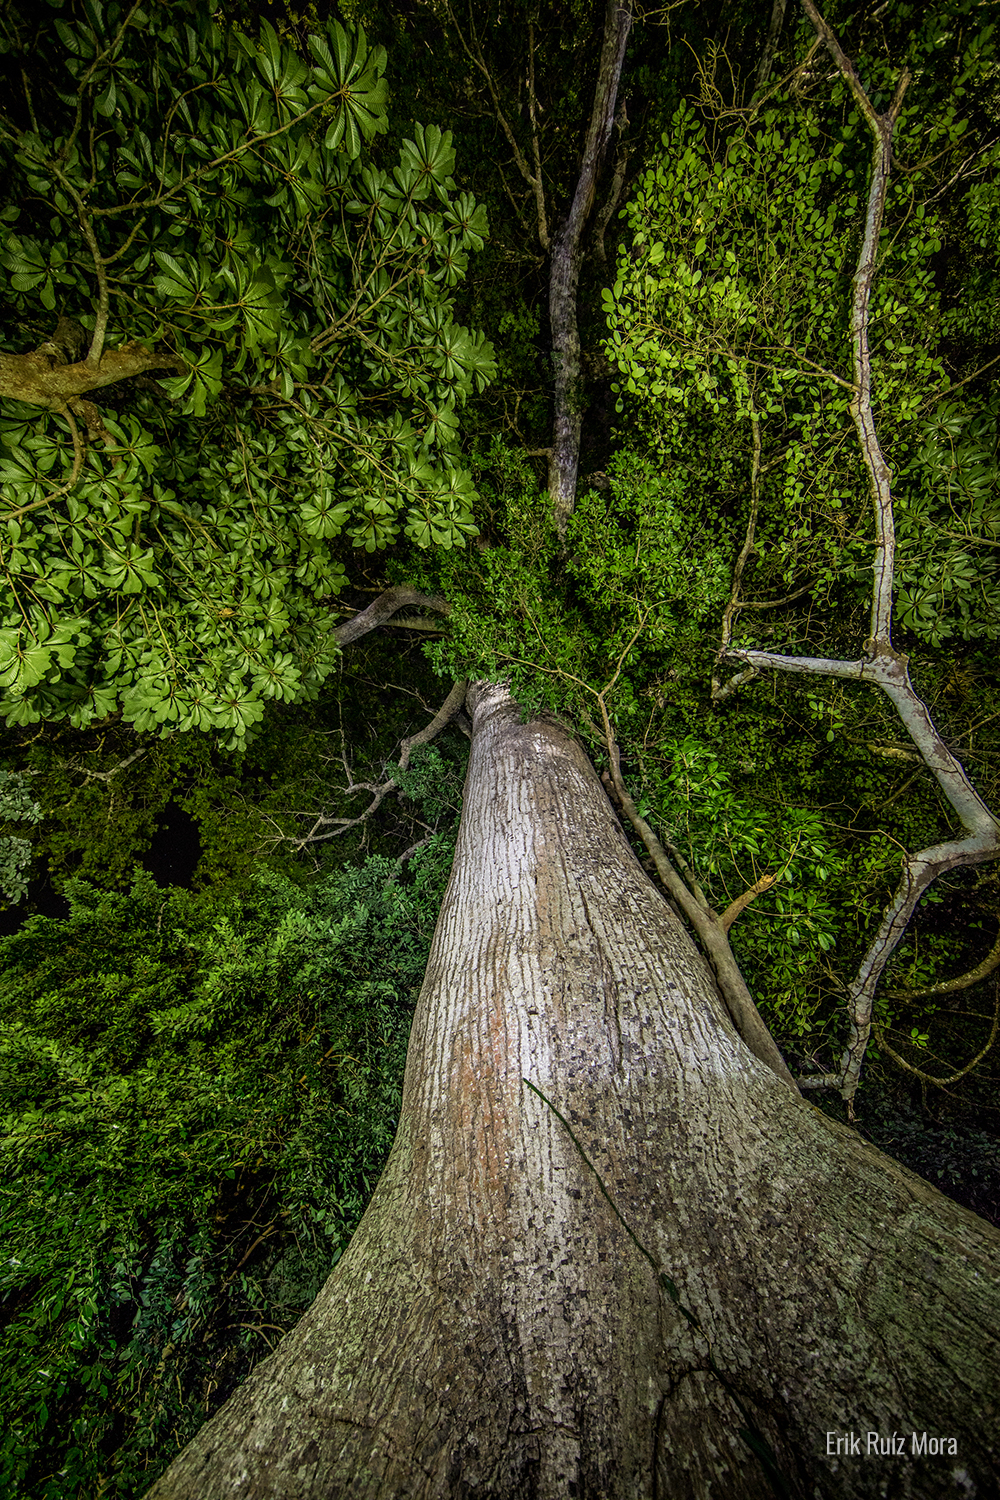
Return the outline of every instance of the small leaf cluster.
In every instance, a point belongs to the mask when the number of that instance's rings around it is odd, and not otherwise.
[[[30,841],[14,834],[4,834],[0,839],[0,892],[7,901],[17,904],[27,892],[27,870],[31,860],[32,848]],[[3,824],[24,823],[35,824],[42,818],[41,808],[29,794],[27,778],[21,773],[0,769],[0,820]]]

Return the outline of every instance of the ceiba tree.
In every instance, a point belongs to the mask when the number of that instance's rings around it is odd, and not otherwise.
[[[819,1112],[753,1057],[734,1032],[705,961],[634,857],[580,744],[546,717],[524,723],[504,688],[477,684],[468,693],[474,730],[458,848],[412,1030],[398,1136],[377,1191],[346,1253],[310,1311],[150,1490],[149,1500],[360,1496],[729,1497],[883,1495],[993,1495],[1000,1464],[1000,1234]],[[954,1438],[958,1456],[897,1460],[829,1455],[827,1433]]]
[[[997,1464],[998,1235],[821,1115],[743,1044],[708,966],[634,858],[580,745],[551,719],[523,722],[504,688],[477,682],[468,692],[473,744],[460,840],[412,1035],[399,1133],[383,1179],[351,1246],[309,1314],[153,1487],[151,1496],[516,1495],[877,1495],[890,1480],[866,1444],[927,1433],[932,1451],[907,1459],[901,1494],[990,1493]],[[102,360],[100,270],[132,246],[105,245],[95,233],[98,298],[84,361],[79,332],[57,328],[43,354],[50,368]],[[57,394],[79,468],[93,460],[75,421],[87,422],[86,393],[65,387]],[[193,319],[199,305],[193,268],[176,256],[159,270]],[[280,124],[283,93],[267,31],[262,50],[240,48],[268,84]],[[552,488],[559,531],[569,522],[575,466],[571,423],[564,434],[566,489]],[[627,24],[609,7],[606,80],[616,81]],[[346,138],[351,80],[320,69],[340,85],[328,150]],[[295,400],[300,370],[267,370],[275,400]],[[383,620],[395,607],[433,602],[402,590],[376,613]],[[184,368],[173,393],[195,401],[187,345]],[[331,648],[358,637],[365,621],[331,632]],[[96,113],[119,108],[103,88],[93,94]],[[83,57],[81,93],[92,87],[91,57]],[[594,104],[595,143],[610,116]],[[338,93],[319,77],[317,106]],[[864,1463],[844,1440],[863,1433]],[[64,172],[61,144],[45,160]]]

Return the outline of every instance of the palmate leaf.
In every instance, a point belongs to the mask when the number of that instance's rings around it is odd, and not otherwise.
[[[443,132],[435,124],[426,127],[415,125],[413,140],[404,140],[400,153],[401,166],[412,168],[417,175],[418,186],[413,191],[414,198],[423,199],[428,195],[433,187],[442,192],[455,186],[449,175],[454,168],[455,154],[452,144],[452,133],[448,130]]]
[[[245,344],[252,350],[263,344],[273,343],[279,336],[282,320],[282,302],[271,271],[265,265],[255,269],[252,280],[243,293],[239,304],[243,311]]]
[[[471,194],[462,192],[447,208],[444,217],[449,228],[461,235],[461,246],[463,250],[472,249],[478,251],[482,249],[488,233],[488,219],[486,205],[478,204]]]

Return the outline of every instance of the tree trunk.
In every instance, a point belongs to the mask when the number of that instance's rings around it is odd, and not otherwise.
[[[612,130],[619,84],[632,17],[630,0],[607,0],[603,43],[591,115],[583,150],[580,172],[569,214],[552,243],[549,283],[549,304],[554,374],[553,440],[549,464],[549,489],[557,533],[564,537],[575,502],[583,412],[582,393],[580,388],[581,356],[577,314],[578,288],[582,256],[582,234],[594,201],[597,180]]]
[[[523,724],[505,689],[478,684],[469,693],[475,729],[459,841],[411,1034],[399,1132],[379,1187],[346,1253],[308,1313],[153,1486],[148,1500],[317,1500],[321,1497],[531,1500],[750,1500],[775,1494],[834,1500],[879,1497],[996,1496],[1000,1453],[1000,1234],[797,1097],[737,1039],[702,957],[637,862],[582,748],[547,718]],[[869,1453],[869,1433],[884,1445],[902,1438],[903,1457]],[[927,1451],[913,1455],[911,1433],[928,1435]]]

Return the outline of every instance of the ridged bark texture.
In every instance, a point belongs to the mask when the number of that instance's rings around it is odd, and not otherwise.
[[[352,1243],[309,1312],[154,1485],[148,1500],[309,1500],[345,1496],[389,1500],[638,1500],[756,1500],[776,1493],[740,1430],[760,1429],[792,1497],[995,1497],[1000,1451],[1000,1234],[794,1096],[736,1037],[703,959],[635,859],[580,745],[546,719],[524,724],[504,689],[479,684],[470,691],[474,733],[459,842],[411,1035],[399,1133],[383,1177]],[[615,1205],[695,1321],[686,1318],[616,1216],[561,1120],[521,1081],[528,1078],[567,1119]],[[957,1440],[958,1456],[909,1455],[912,1431]],[[867,1456],[867,1433],[905,1435],[906,1457]],[[858,1435],[863,1454],[827,1454],[830,1439]]]

